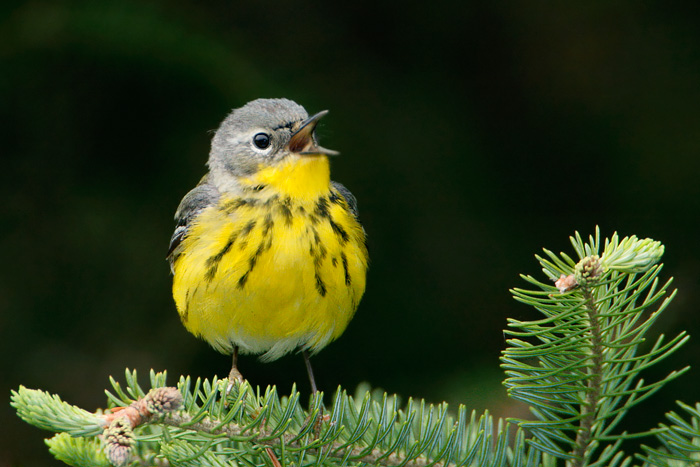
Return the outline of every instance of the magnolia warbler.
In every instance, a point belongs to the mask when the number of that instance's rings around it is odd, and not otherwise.
[[[274,360],[298,348],[302,351],[313,392],[317,392],[308,352],[315,353],[340,336],[353,316],[364,292],[368,259],[364,230],[359,222],[356,199],[342,184],[330,180],[329,157],[339,154],[318,145],[314,130],[327,110],[309,117],[304,107],[286,99],[258,99],[232,111],[223,121],[213,137],[207,166],[209,171],[182,200],[175,214],[176,226],[167,256],[173,275],[173,296],[182,322],[189,332],[202,338],[220,352],[234,355],[228,383],[243,379],[237,367],[238,353],[262,354],[262,361]]]

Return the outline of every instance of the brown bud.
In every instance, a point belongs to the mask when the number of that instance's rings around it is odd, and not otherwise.
[[[123,418],[115,418],[104,432],[105,446],[105,453],[109,461],[116,467],[123,467],[129,462],[132,447],[135,443],[133,432],[127,419]]]

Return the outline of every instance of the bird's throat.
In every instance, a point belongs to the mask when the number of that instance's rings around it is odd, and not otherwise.
[[[276,166],[262,168],[246,181],[254,185],[266,185],[290,197],[308,200],[313,199],[328,192],[330,184],[330,170],[328,158],[324,155],[302,156],[293,155]]]

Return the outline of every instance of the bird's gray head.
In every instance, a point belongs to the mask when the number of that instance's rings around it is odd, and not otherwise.
[[[307,156],[333,155],[338,153],[321,147],[315,141],[314,130],[317,123],[326,111],[318,113],[310,118],[303,107],[288,99],[257,99],[231,112],[221,124],[212,140],[212,146],[208,163],[212,176],[251,176],[261,168],[276,164],[293,154]]]

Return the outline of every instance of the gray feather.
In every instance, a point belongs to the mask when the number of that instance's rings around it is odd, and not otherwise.
[[[208,176],[204,176],[197,186],[185,195],[180,204],[175,214],[176,227],[172,236],[166,258],[170,263],[171,267],[173,263],[179,254],[178,248],[182,241],[186,236],[189,228],[194,218],[204,209],[210,206],[216,205],[219,199],[220,195],[219,191],[212,185],[208,183]]]
[[[331,185],[341,194],[347,203],[350,210],[355,217],[355,218],[359,220],[359,213],[357,201],[354,195],[345,186],[338,182],[331,181]]]

